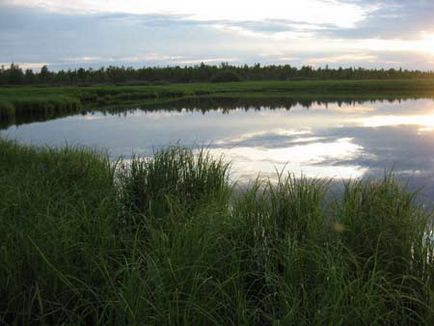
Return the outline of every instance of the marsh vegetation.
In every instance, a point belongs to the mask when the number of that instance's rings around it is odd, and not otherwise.
[[[240,189],[228,181],[228,163],[202,150],[195,153],[188,149],[173,146],[147,159],[136,158],[127,164],[110,162],[105,155],[80,148],[51,149],[27,147],[0,140],[0,324],[189,325],[432,325],[434,318],[434,247],[431,215],[415,201],[415,196],[387,175],[381,180],[347,181],[342,193],[331,193],[328,181],[280,175],[277,183],[255,181],[247,188]]]
[[[34,86],[4,87],[0,89],[0,121],[12,123],[28,120],[32,116],[37,120],[43,117],[49,118],[92,110],[99,110],[106,111],[108,107],[124,108],[133,106],[138,107],[151,108],[182,101],[197,102],[206,102],[230,100],[238,100],[246,102],[263,99],[267,101],[279,99],[290,103],[320,101],[347,101],[389,99],[434,98],[434,80],[328,80],[326,81],[261,81],[218,83],[203,83],[139,86],[102,86],[76,87],[38,87]]]

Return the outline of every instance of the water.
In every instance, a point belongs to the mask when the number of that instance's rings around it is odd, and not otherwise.
[[[88,113],[47,121],[30,123],[18,126],[12,126],[0,131],[0,135],[24,143],[55,146],[82,145],[107,151],[112,159],[122,157],[128,159],[133,154],[148,156],[158,149],[177,143],[187,146],[196,147],[205,145],[216,155],[222,154],[232,162],[232,178],[242,181],[255,179],[258,175],[275,177],[275,171],[285,170],[311,177],[322,177],[344,179],[373,175],[378,176],[391,169],[403,180],[409,180],[412,189],[423,187],[423,193],[434,199],[434,101],[430,99],[401,101],[382,101],[358,103],[309,103],[309,108],[297,103],[289,109],[284,107],[270,108],[265,106],[254,109],[237,108],[202,111],[190,107],[180,108],[176,111],[155,110],[151,112],[138,109],[116,114]]]

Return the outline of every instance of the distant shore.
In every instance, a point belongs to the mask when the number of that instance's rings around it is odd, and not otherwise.
[[[166,101],[171,101],[196,98],[257,98],[284,97],[290,99],[355,99],[366,100],[382,98],[402,99],[411,98],[434,98],[434,80],[422,79],[418,80],[413,79],[409,80],[359,80],[355,81],[341,80],[311,81],[253,81],[218,83],[200,83],[130,86],[22,86],[0,87],[0,122],[35,115],[61,114],[66,115],[76,113],[86,109],[98,110],[113,106],[125,106],[129,105],[150,106]]]

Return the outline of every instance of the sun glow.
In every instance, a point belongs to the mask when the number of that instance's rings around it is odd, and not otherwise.
[[[378,51],[395,52],[393,51],[416,52],[430,54],[434,55],[434,34],[424,32],[420,34],[420,38],[411,40],[401,39],[367,39],[356,41],[348,47],[359,50],[371,50]]]
[[[434,112],[432,111],[426,114],[418,115],[383,115],[373,116],[357,120],[363,127],[371,127],[375,128],[380,127],[411,126],[417,126],[419,132],[430,132],[434,131]]]
[[[421,48],[426,52],[430,53],[434,55],[434,34],[428,34],[424,33],[423,39],[421,42]]]

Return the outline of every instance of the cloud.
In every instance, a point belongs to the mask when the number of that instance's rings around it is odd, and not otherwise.
[[[193,20],[203,21],[218,20],[229,20],[233,21],[248,20],[260,21],[267,19],[281,19],[298,20],[317,24],[330,23],[337,26],[351,26],[364,17],[365,13],[362,6],[357,4],[326,0],[308,0],[298,1],[276,0],[261,1],[255,0],[241,0],[237,1],[229,0],[210,1],[192,0],[175,1],[171,0],[147,1],[125,0],[121,1],[115,0],[106,0],[102,1],[92,0],[80,0],[76,1],[62,0],[3,0],[8,4],[25,7],[42,8],[56,12],[67,13],[73,12],[78,13],[110,13],[184,15]]]
[[[366,0],[310,0],[306,2],[293,2],[292,7],[284,6],[277,0],[273,0],[269,5],[276,4],[274,9],[258,13],[263,6],[253,1],[247,8],[245,17],[226,15],[221,8],[218,15],[199,15],[204,8],[195,9],[193,0],[186,3],[185,10],[167,1],[160,5],[148,8],[131,1],[102,1],[3,0],[0,7],[0,62],[8,63],[12,61],[29,66],[37,66],[41,63],[49,63],[53,69],[69,66],[96,66],[112,64],[135,65],[179,65],[227,61],[237,64],[260,62],[264,64],[283,63],[294,65],[338,66],[395,67],[430,69],[434,66],[434,32],[432,23],[434,4],[430,1]],[[330,15],[330,8],[344,8],[339,17]],[[241,13],[244,7],[238,4],[232,11]],[[339,19],[347,9],[350,18],[345,20]],[[319,5],[312,13],[305,9]],[[223,4],[215,2],[212,7]],[[137,12],[131,13],[135,7]]]
[[[0,11],[0,62],[48,62],[52,64],[81,63],[118,63],[139,62],[143,64],[172,64],[178,61],[193,61],[194,58],[207,60],[234,57],[234,55],[223,55],[219,48],[231,48],[236,51],[239,47],[240,39],[237,35],[230,36],[210,26],[206,26],[201,23],[183,20],[177,16],[113,14],[71,15],[48,12],[43,10],[11,7],[2,7]]]
[[[337,37],[350,38],[373,38],[392,39],[396,38],[403,39],[416,39],[423,36],[422,32],[429,33],[434,33],[434,1],[428,0],[414,0],[410,1],[404,0],[340,0],[343,2],[358,5],[370,6],[371,10],[370,14],[365,17],[365,19],[357,23],[357,25],[351,28],[333,28],[329,30],[330,35]]]

